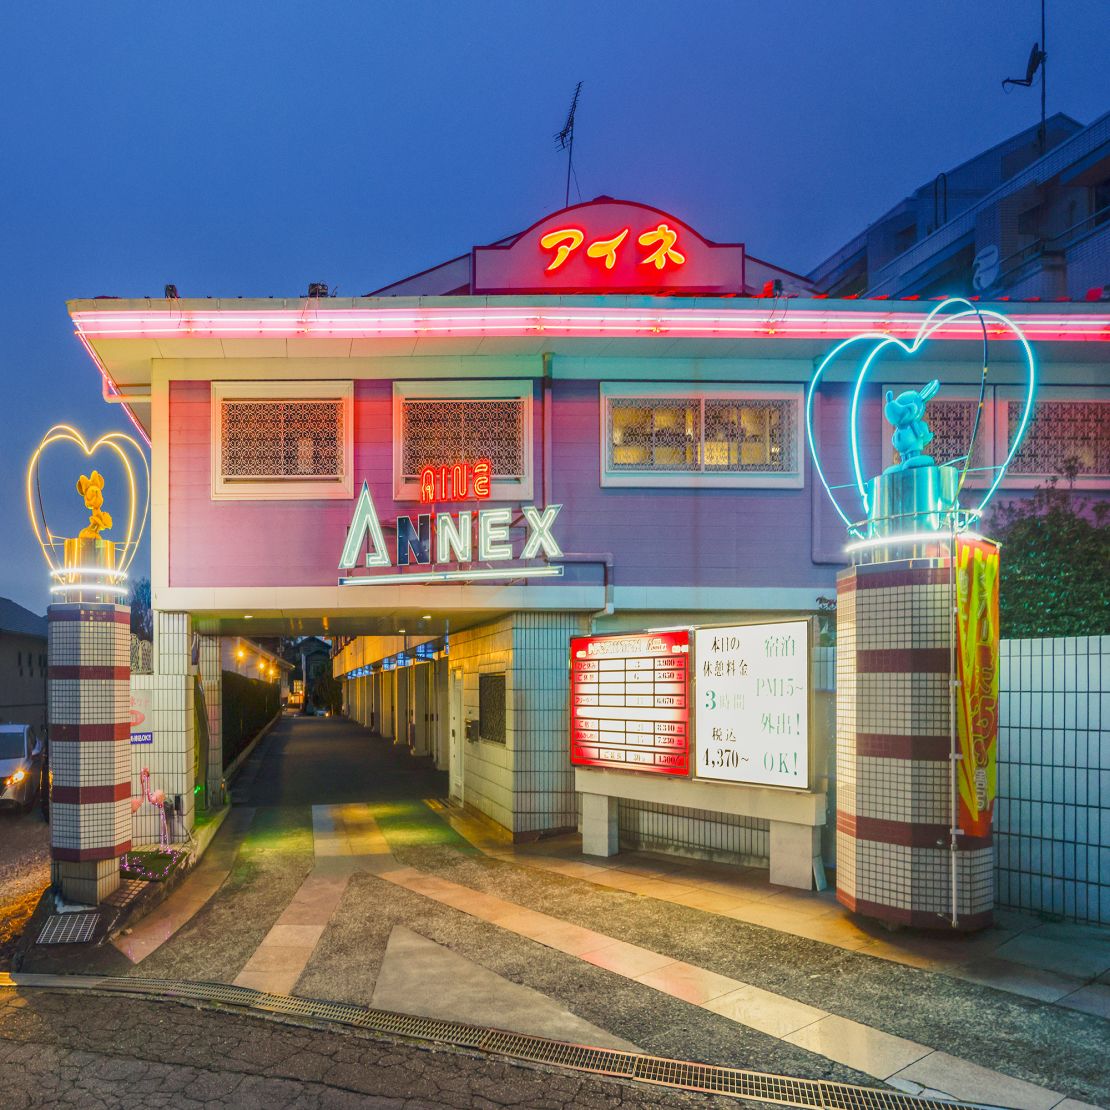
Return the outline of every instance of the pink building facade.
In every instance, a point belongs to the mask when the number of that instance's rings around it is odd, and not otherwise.
[[[548,216],[527,231],[362,298],[72,301],[68,307],[78,332],[105,379],[105,399],[125,406],[150,439],[152,462],[152,591],[158,626],[201,636],[203,662],[219,637],[318,634],[332,637],[348,714],[447,770],[452,795],[523,839],[579,824],[579,805],[568,754],[568,644],[576,634],[820,614],[835,595],[846,535],[813,467],[807,442],[806,389],[816,365],[836,343],[865,331],[912,340],[932,303],[819,299],[800,277],[747,255],[742,246],[711,244],[667,212],[608,199]],[[1019,323],[1036,352],[1047,419],[1035,424],[999,496],[1019,495],[1058,471],[1065,455],[1081,455],[1079,484],[1105,490],[1110,461],[1083,428],[1108,410],[1110,320],[1104,304],[995,305]],[[867,471],[876,474],[891,457],[880,413],[882,392],[939,378],[943,391],[932,405],[938,458],[959,454],[978,400],[980,334],[956,326],[911,358],[886,358],[862,391],[859,421]],[[619,808],[620,835],[632,841],[765,862],[774,814],[734,814],[723,822],[667,796],[664,782],[654,798]],[[992,352],[982,467],[1004,456],[1027,370],[1015,343],[999,341]],[[832,371],[814,406],[811,432],[832,482],[849,481],[847,424],[855,365]],[[187,751],[193,708],[177,647],[163,737],[167,752]],[[827,748],[819,754],[812,821],[824,825],[832,763]],[[187,759],[167,755],[168,792],[192,798]],[[211,664],[204,684],[214,691],[219,669]]]

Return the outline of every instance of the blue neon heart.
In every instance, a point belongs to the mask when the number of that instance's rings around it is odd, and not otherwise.
[[[808,442],[816,471],[837,512],[848,528],[850,534],[859,535],[858,530],[846,514],[825,477],[813,433],[812,412],[814,395],[825,370],[838,355],[851,344],[866,340],[874,341],[875,345],[862,363],[853,389],[850,422],[850,437],[854,478],[866,518],[869,508],[865,482],[860,463],[858,420],[859,400],[865,378],[880,352],[889,345],[895,345],[906,355],[914,355],[926,340],[943,327],[969,316],[976,316],[980,321],[993,320],[1010,330],[1024,351],[1028,372],[1028,387],[1021,421],[1006,458],[978,506],[967,511],[971,518],[979,518],[1004,477],[1025,433],[1032,413],[1035,390],[1035,363],[1031,347],[1019,328],[1007,317],[995,311],[980,307],[962,298],[950,298],[936,306],[924,319],[915,338],[910,342],[875,331],[865,332],[838,343],[821,362],[811,381],[806,400],[806,427]],[[961,311],[939,318],[940,313],[953,304],[965,306]]]

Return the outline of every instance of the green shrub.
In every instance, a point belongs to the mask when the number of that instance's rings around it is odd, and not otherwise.
[[[1055,477],[1027,499],[1002,505],[994,512],[988,534],[1001,543],[1000,623],[1003,638],[1104,635],[1110,633],[1110,502],[1076,494],[1073,483],[1078,468],[1074,465],[1065,468],[1066,487]]]
[[[280,709],[280,684],[247,677],[234,672],[222,671],[222,686],[223,764],[225,768],[240,754],[266,724],[276,716]]]

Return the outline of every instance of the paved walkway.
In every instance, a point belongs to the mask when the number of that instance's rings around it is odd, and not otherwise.
[[[431,1016],[462,1016],[473,1006],[475,1020],[521,1030],[531,1007],[549,1036],[589,1043],[633,1044],[659,1055],[849,1082],[883,1081],[909,1092],[938,1091],[957,1098],[1038,1110],[1075,1110],[1094,1101],[1110,1106],[1110,1023],[1075,1006],[1077,991],[1107,984],[1079,980],[1055,1002],[975,982],[969,963],[1026,937],[1025,959],[1052,941],[1094,953],[1082,973],[1099,973],[1097,935],[1046,936],[1039,925],[969,939],[869,934],[825,896],[770,887],[763,872],[637,854],[583,861],[575,838],[515,848],[493,826],[432,802],[446,784],[399,749],[344,721],[284,721],[260,751],[261,762],[242,794],[255,815],[237,809],[216,838],[212,867],[231,868],[201,908],[174,905],[196,900],[185,883],[163,907],[184,923],[142,954],[140,929],[134,935],[132,974],[221,980],[284,993],[395,1008]],[[1061,975],[1009,957],[1017,970]]]
[[[913,931],[893,933],[848,913],[837,903],[833,890],[805,892],[770,884],[766,870],[687,860],[650,853],[626,852],[608,859],[582,856],[580,836],[570,835],[532,845],[515,845],[492,824],[459,809],[432,802],[430,806],[480,850],[498,859],[685,906],[909,966],[930,970],[1110,1019],[1110,928],[1067,923],[1047,923],[1033,916],[998,909],[994,928],[966,936],[931,935]]]

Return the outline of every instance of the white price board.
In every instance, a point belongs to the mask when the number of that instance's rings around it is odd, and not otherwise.
[[[694,712],[694,776],[701,779],[807,789],[809,785],[810,717],[810,622],[805,620],[696,629],[693,634],[695,687]]]

